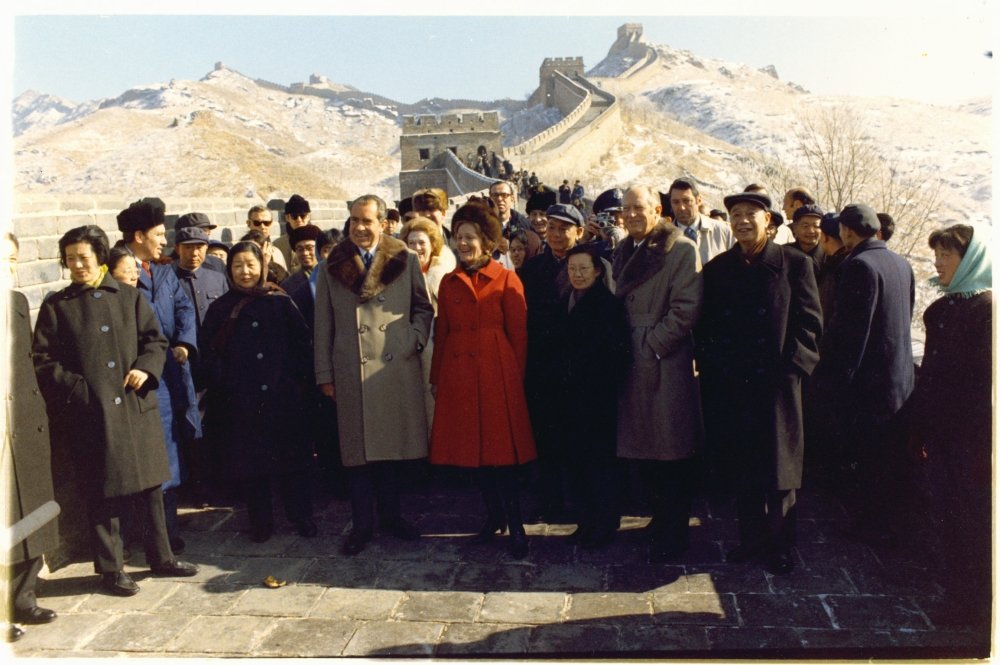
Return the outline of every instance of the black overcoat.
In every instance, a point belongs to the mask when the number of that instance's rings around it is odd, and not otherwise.
[[[761,253],[748,266],[738,245],[717,256],[704,267],[704,299],[702,315],[695,333],[709,451],[733,489],[754,491],[795,489],[801,486],[803,447],[801,381],[818,363],[818,339],[822,328],[820,307],[812,259],[800,251],[768,241]]]
[[[170,477],[163,432],[157,407],[157,388],[166,358],[167,339],[162,335],[153,310],[139,291],[106,275],[97,288],[75,283],[47,297],[40,308],[34,335],[34,362],[39,385],[46,400],[54,447],[63,446],[76,464],[75,475],[84,488],[106,498],[127,495],[160,485]],[[131,369],[139,369],[149,376],[139,391],[123,388],[124,376]]]
[[[312,376],[311,334],[300,313],[288,296],[280,291],[252,294],[233,288],[209,307],[199,338],[206,385],[205,418],[209,438],[217,446],[216,459],[222,476],[231,479],[247,479],[266,475],[305,472],[311,458],[307,399],[314,383]]]
[[[5,525],[12,525],[54,497],[50,458],[49,422],[46,415],[45,404],[36,379],[31,350],[32,337],[28,302],[24,295],[15,291],[8,291],[9,385],[7,391],[7,422],[3,461],[4,480],[8,485],[6,520]],[[58,546],[58,524],[54,519],[11,550],[9,564],[36,558]]]

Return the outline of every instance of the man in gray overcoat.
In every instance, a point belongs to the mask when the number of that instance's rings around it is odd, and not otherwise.
[[[381,530],[408,541],[419,537],[419,531],[401,517],[397,474],[400,461],[427,457],[428,442],[421,354],[429,336],[433,313],[418,258],[403,242],[381,233],[386,214],[386,203],[375,195],[364,195],[350,206],[349,237],[332,250],[316,282],[314,345],[316,381],[324,395],[336,401],[342,462],[348,469],[354,526],[341,551],[351,556],[361,551],[373,536],[376,502]]]
[[[694,346],[692,334],[702,303],[701,266],[696,245],[674,226],[660,223],[661,209],[658,196],[650,187],[634,186],[626,190],[623,207],[628,238],[616,247],[612,269],[618,298],[623,298],[631,330],[632,362],[618,406],[617,456],[635,461],[652,505],[650,556],[652,561],[668,561],[688,548],[688,525],[692,501],[693,458],[704,434],[698,386],[694,374]]]

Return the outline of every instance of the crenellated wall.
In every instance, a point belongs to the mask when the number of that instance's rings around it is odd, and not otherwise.
[[[400,138],[401,172],[414,171],[426,168],[442,153],[451,150],[463,161],[483,148],[488,155],[493,152],[502,157],[504,153],[501,137],[499,114],[494,111],[481,113],[446,114],[441,116],[425,115],[403,116],[402,121],[402,132]]]
[[[16,195],[11,228],[18,238],[20,249],[17,269],[18,287],[27,297],[34,316],[46,294],[64,287],[69,283],[59,263],[58,240],[69,229],[88,224],[96,224],[106,232],[111,244],[121,239],[116,220],[117,214],[138,196],[130,198],[69,196],[65,197]],[[165,253],[172,252],[173,226],[179,216],[189,212],[203,212],[219,227],[211,231],[211,238],[232,242],[248,230],[245,222],[249,208],[254,205],[265,205],[274,211],[274,219],[281,223],[284,202],[276,200],[265,203],[245,199],[179,198],[164,200],[167,212],[168,244]],[[347,201],[310,199],[313,223],[324,229],[341,226],[348,215]],[[271,233],[277,238],[283,229],[274,226]]]
[[[556,97],[562,100],[569,110],[560,109],[564,114],[564,118],[554,125],[519,144],[507,148],[506,153],[510,156],[524,157],[532,154],[554,140],[561,136],[589,111],[592,101],[592,96],[588,89],[577,80],[571,80],[558,71],[553,77],[558,80]],[[568,106],[573,100],[577,100],[576,106]]]

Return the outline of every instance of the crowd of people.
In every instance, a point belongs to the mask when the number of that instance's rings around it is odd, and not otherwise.
[[[599,549],[614,542],[626,498],[636,496],[648,511],[649,560],[673,562],[689,548],[692,502],[698,493],[735,500],[738,528],[727,562],[756,562],[777,576],[795,569],[796,492],[806,479],[838,491],[851,515],[848,536],[875,545],[900,536],[907,467],[924,469],[938,534],[945,621],[989,621],[992,379],[992,297],[988,227],[953,223],[929,238],[942,297],[923,313],[928,334],[922,366],[915,368],[910,333],[916,283],[908,262],[887,247],[892,224],[862,202],[826,213],[803,187],[788,191],[779,214],[766,190],[754,184],[724,198],[725,212],[709,210],[694,180],[677,179],[664,192],[642,185],[602,192],[587,212],[572,192],[532,190],[521,214],[515,185],[502,179],[452,213],[445,191],[421,188],[394,210],[374,194],[354,199],[342,231],[314,226],[308,200],[292,195],[284,206],[285,234],[272,239],[273,211],[258,205],[248,210],[246,234],[232,246],[209,239],[214,225],[202,212],[177,217],[172,257],[166,257],[165,209],[159,199],[141,199],[116,218],[124,239],[112,248],[99,226],[76,227],[61,236],[58,252],[71,284],[45,298],[32,334],[24,297],[12,290],[8,310],[14,404],[4,456],[15,476],[12,522],[24,518],[54,495],[48,448],[71,462],[73,500],[83,507],[100,584],[109,594],[132,595],[140,589],[123,568],[128,551],[141,546],[155,575],[194,576],[198,567],[176,558],[186,547],[177,527],[178,487],[229,487],[246,506],[252,542],[266,542],[275,530],[271,496],[279,494],[285,516],[302,538],[322,532],[313,517],[310,479],[317,465],[344,487],[353,522],[340,552],[354,557],[378,534],[416,541],[421,534],[401,508],[408,460],[469,470],[481,491],[485,515],[471,541],[484,544],[503,534],[510,557],[530,555],[524,524],[531,519],[577,524],[568,542]],[[21,624],[52,622],[56,612],[38,607],[34,591],[43,555],[59,538],[53,521],[14,545],[8,639],[18,638]],[[7,258],[16,262],[17,239],[9,234]]]

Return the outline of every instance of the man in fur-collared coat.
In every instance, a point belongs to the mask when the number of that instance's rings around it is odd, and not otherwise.
[[[387,205],[377,196],[366,195],[354,201],[350,208],[349,237],[332,251],[317,280],[314,339],[316,381],[323,393],[337,402],[341,455],[348,470],[354,525],[342,549],[349,556],[362,550],[373,535],[376,498],[381,529],[402,539],[416,539],[420,533],[401,517],[396,473],[399,461],[427,457],[428,443],[421,355],[429,335],[433,312],[418,259],[401,241],[381,233]]]
[[[702,305],[702,278],[697,246],[676,227],[659,223],[661,208],[657,195],[650,188],[635,186],[626,191],[624,199],[625,226],[630,236],[615,249],[613,267],[616,295],[624,301],[631,331],[632,362],[619,403],[617,453],[622,458],[634,460],[652,503],[650,559],[664,561],[676,557],[688,547],[688,527],[692,498],[693,458],[702,438],[702,422],[699,392],[693,370],[694,348],[692,333]]]

